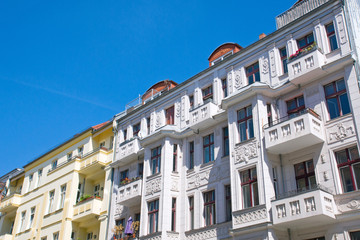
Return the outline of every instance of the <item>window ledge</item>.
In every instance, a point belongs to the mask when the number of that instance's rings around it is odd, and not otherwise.
[[[327,126],[331,124],[336,123],[338,122],[346,119],[352,117],[352,113],[350,111],[350,113],[328,120],[325,122],[325,126]]]
[[[204,163],[200,165],[200,169],[205,168],[205,167],[213,165],[215,162],[215,160],[211,161],[207,163]]]
[[[147,181],[148,180],[156,178],[161,175],[161,172],[157,172],[159,173],[156,173],[146,177]]]
[[[326,54],[325,53],[326,58],[329,58],[334,56],[338,54],[340,54],[341,50],[341,49],[339,46],[338,49],[336,49]]]
[[[245,144],[254,140],[256,140],[256,137],[254,137],[249,139],[236,143],[235,146],[239,146]]]
[[[195,171],[193,167],[192,169],[189,169],[185,172],[188,174],[190,174],[194,172]]]

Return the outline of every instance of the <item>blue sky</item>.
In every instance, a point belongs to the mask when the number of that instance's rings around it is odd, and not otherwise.
[[[226,42],[235,42],[245,47],[258,40],[259,34],[264,33],[268,34],[276,30],[275,17],[289,8],[295,1],[245,1],[152,1],[146,0],[118,1],[35,1],[0,1],[0,27],[1,31],[0,46],[0,102],[2,135],[0,142],[2,156],[0,172],[0,176],[17,167],[21,167],[30,161],[84,129],[108,120],[115,114],[124,110],[126,104],[144,92],[152,85],[161,80],[170,79],[180,83],[208,67],[207,58],[215,48]]]

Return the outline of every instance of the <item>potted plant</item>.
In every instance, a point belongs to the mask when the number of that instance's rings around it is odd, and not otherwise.
[[[131,226],[131,228],[133,232],[133,237],[134,239],[137,235],[138,229],[139,231],[140,222],[138,221],[134,221]]]
[[[124,226],[123,228],[122,224],[118,225],[115,225],[113,229],[112,230],[112,231],[115,235],[114,239],[123,239],[121,238],[120,238],[124,230]]]

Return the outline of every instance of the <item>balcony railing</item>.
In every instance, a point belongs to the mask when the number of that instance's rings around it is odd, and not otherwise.
[[[132,180],[127,180],[122,181],[119,187],[119,192],[118,203],[120,203],[123,205],[129,206],[133,206],[139,204],[140,204],[141,197],[142,191],[142,179],[141,177],[137,177]]]
[[[264,129],[266,129],[268,128],[284,122],[289,120],[290,119],[300,116],[304,114],[308,113],[312,115],[320,120],[321,120],[320,114],[319,116],[313,109],[307,108],[305,109],[300,111],[296,113],[289,115],[286,116],[273,121],[269,124],[265,124],[264,127]]]
[[[329,189],[319,184],[311,186],[308,186],[303,188],[290,191],[280,194],[276,195],[276,197],[272,198],[272,201],[278,200],[290,197],[296,196],[300,194],[302,194],[313,191],[317,190],[321,190],[330,194],[332,194],[332,191]]]
[[[102,200],[97,198],[90,198],[80,202],[75,205],[74,204],[73,221],[77,222],[81,222],[90,220],[94,218],[95,216],[99,216],[101,212]]]
[[[254,207],[248,208],[233,212],[233,228],[242,228],[266,222],[268,221],[268,212],[265,205],[259,205]]]
[[[195,108],[190,110],[190,120],[189,124],[191,128],[203,128],[208,127],[206,126],[214,121],[213,117],[218,111],[218,107],[211,101],[209,100],[204,102],[204,104]]]
[[[11,234],[5,234],[0,236],[0,240],[12,240],[13,239],[13,235]]]
[[[132,156],[136,156],[137,153],[141,148],[140,142],[137,136],[133,138],[128,140],[120,144],[118,148],[118,153],[116,158],[118,158],[115,160],[122,160],[125,164],[124,159],[129,157]]]
[[[21,201],[21,197],[20,192],[18,192],[16,191],[3,198],[0,203],[0,212],[7,212],[11,211],[15,209],[20,205]]]
[[[295,5],[290,8],[290,9],[276,17],[276,19],[277,29],[278,29],[297,19],[301,17],[329,1],[330,0],[304,0],[306,1],[302,1]]]

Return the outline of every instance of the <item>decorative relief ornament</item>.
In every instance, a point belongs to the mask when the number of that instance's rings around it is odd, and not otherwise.
[[[355,210],[356,209],[360,209],[360,201],[358,200],[353,200],[349,202],[346,206],[351,209]]]
[[[335,139],[335,140],[339,141],[344,139],[352,135],[354,135],[354,130],[353,126],[346,126],[342,123],[340,123],[335,126],[336,130],[332,132],[329,133],[329,140],[332,141]]]
[[[156,129],[160,127],[161,127],[161,113],[159,112],[157,113],[156,114],[156,118],[155,127]]]
[[[277,73],[276,72],[276,65],[275,58],[275,54],[274,50],[271,50],[270,53],[270,59],[271,75],[272,77],[276,77]]]
[[[175,116],[178,118],[180,118],[181,112],[181,108],[180,103],[176,103],[176,112]]]
[[[235,71],[235,87],[236,89],[240,89],[243,85],[241,77],[241,70],[239,69]]]
[[[177,179],[173,179],[171,185],[171,190],[174,191],[179,192],[179,181]]]
[[[269,65],[268,58],[262,57],[262,72],[263,74],[267,74],[269,70]]]
[[[229,87],[229,94],[233,93],[232,92],[233,87],[232,80],[232,71],[230,71],[229,73],[228,71],[227,78],[227,79]]]
[[[254,211],[249,212],[241,213],[236,216],[235,217],[234,222],[237,226],[237,224],[242,224],[259,220],[264,219],[267,217],[267,213],[266,208],[261,208],[263,209],[258,209]]]
[[[160,177],[155,179],[154,179],[147,182],[146,185],[146,195],[150,195],[151,193],[151,195],[155,193],[160,191],[161,189],[161,179]]]
[[[234,159],[235,157],[235,164],[243,162],[247,163],[249,160],[254,158],[258,157],[258,149],[259,145],[256,139],[252,140],[243,144],[241,143],[236,145],[233,154]]]

